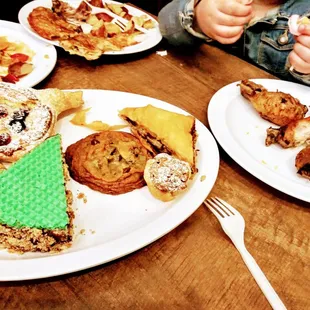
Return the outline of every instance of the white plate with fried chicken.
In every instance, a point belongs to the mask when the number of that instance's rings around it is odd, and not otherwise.
[[[310,186],[310,148],[306,147],[310,139],[310,121],[308,109],[310,91],[309,87],[291,82],[269,79],[254,79],[235,82],[220,89],[211,99],[208,110],[208,118],[211,129],[217,140],[226,152],[241,166],[256,177],[271,186],[287,194],[305,201],[310,202],[309,190]]]
[[[57,56],[56,50],[54,46],[37,40],[27,33],[19,24],[7,21],[0,20],[1,33],[0,36],[0,81],[16,84],[20,86],[32,87],[40,82],[50,74],[56,64]]]
[[[18,15],[19,22],[27,31],[39,39],[56,46],[60,46],[71,54],[78,55],[84,57],[88,60],[93,60],[97,59],[103,55],[117,55],[130,54],[145,51],[155,46],[161,41],[162,37],[158,27],[158,23],[153,17],[138,9],[128,5],[114,1],[89,0],[89,3],[98,8],[105,9],[111,16],[105,13],[93,14],[90,7],[87,3],[80,0],[37,0],[28,3],[22,7]],[[123,19],[127,24],[126,28],[122,29],[116,24],[113,16],[117,16]],[[139,27],[145,32],[138,31]]]

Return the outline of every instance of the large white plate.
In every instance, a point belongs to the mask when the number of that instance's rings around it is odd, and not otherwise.
[[[287,194],[305,201],[310,202],[310,182],[296,174],[295,157],[302,147],[288,149],[284,149],[278,145],[265,146],[266,129],[270,127],[279,127],[269,122],[262,119],[249,102],[240,95],[240,88],[236,85],[240,82],[235,82],[224,87],[217,92],[212,98],[209,104],[208,111],[208,118],[211,129],[217,140],[226,152],[242,167],[259,179],[273,187]],[[278,90],[288,93],[297,98],[304,104],[309,104],[310,92],[310,88],[296,83],[278,80],[268,79],[253,79],[252,81],[262,85],[272,92]]]
[[[156,26],[155,28],[149,30],[148,34],[139,35],[139,39],[140,43],[132,46],[126,47],[120,51],[109,51],[104,53],[104,55],[119,55],[130,54],[144,51],[149,49],[157,45],[161,41],[162,37],[159,29],[158,22],[154,18],[142,11],[138,9],[131,6],[125,5],[131,15],[136,16],[146,15],[150,18],[155,22]],[[18,17],[20,24],[30,33],[44,42],[59,46],[59,41],[51,41],[43,38],[34,31],[29,24],[27,19],[32,10],[40,6],[51,8],[52,6],[52,0],[37,0],[28,3],[24,6],[23,6],[19,12]],[[80,3],[80,0],[73,0],[69,1],[65,1],[75,6],[77,5],[73,3]],[[108,1],[111,3],[120,4],[124,4],[119,2],[113,1]]]
[[[1,29],[0,36],[5,36],[11,41],[20,41],[24,43],[29,46],[29,48],[35,52],[35,55],[32,62],[34,66],[34,70],[26,76],[21,78],[16,84],[22,86],[30,87],[34,86],[40,82],[46,77],[48,76],[55,66],[57,59],[57,55],[55,47],[53,45],[37,40],[30,35],[25,31],[21,25],[12,22],[0,20],[0,27]]]
[[[56,255],[31,253],[22,255],[11,254],[4,250],[0,251],[0,281],[19,280],[49,277],[69,273],[105,263],[128,254],[149,244],[169,232],[190,216],[201,204],[212,188],[217,177],[219,165],[219,155],[217,145],[213,137],[205,126],[197,120],[196,125],[198,136],[197,144],[198,154],[197,161],[199,171],[189,186],[189,190],[181,195],[171,202],[165,203],[155,199],[149,192],[147,187],[128,193],[116,196],[101,194],[71,180],[69,186],[73,193],[74,201],[73,206],[76,212],[75,226],[76,236],[72,248],[65,252]],[[118,117],[118,111],[125,107],[144,106],[148,104],[176,112],[188,114],[182,110],[165,102],[139,95],[121,92],[100,90],[84,90],[85,107],[92,107],[87,116],[87,121],[100,120],[112,125],[125,123]],[[90,129],[70,124],[71,114],[58,121],[56,130],[62,134],[63,148],[92,133]],[[84,193],[87,198],[87,204],[76,198],[78,193]],[[85,232],[85,236],[79,233],[83,228]],[[201,177],[206,176],[205,180]]]

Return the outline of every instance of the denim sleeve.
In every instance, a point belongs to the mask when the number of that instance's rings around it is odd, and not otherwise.
[[[181,22],[180,13],[184,13],[187,4],[190,0],[174,0],[166,5],[159,13],[158,17],[160,30],[163,37],[167,39],[169,43],[176,46],[185,45],[192,45],[197,42],[197,38],[192,35],[187,31],[183,27]]]
[[[310,86],[310,74],[302,74],[294,70],[291,70],[289,71],[292,76],[297,80],[298,80],[298,81]]]

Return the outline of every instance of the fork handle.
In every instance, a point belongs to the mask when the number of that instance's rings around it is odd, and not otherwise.
[[[278,310],[282,310],[287,309],[273,288],[263,272],[253,257],[248,251],[244,245],[236,245],[235,243],[235,245],[242,257],[246,265],[264,294],[269,302],[273,309]]]

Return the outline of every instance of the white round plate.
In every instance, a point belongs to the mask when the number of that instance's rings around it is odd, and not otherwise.
[[[150,29],[148,33],[139,35],[139,39],[140,43],[132,46],[126,47],[120,51],[109,51],[104,53],[103,55],[118,55],[131,54],[144,51],[149,49],[157,45],[161,41],[162,37],[159,28],[158,22],[154,18],[142,11],[129,5],[125,5],[131,15],[136,16],[146,15],[155,22],[156,25],[154,29]],[[47,43],[59,46],[59,41],[51,41],[43,38],[34,31],[29,24],[27,19],[32,10],[40,6],[50,8],[52,7],[52,0],[36,0],[28,3],[20,9],[18,16],[19,21],[22,26],[30,33],[41,40]],[[72,1],[65,1],[73,5],[75,8],[80,1],[70,0]],[[109,1],[109,3],[121,4],[124,5],[124,3],[113,1]]]
[[[199,171],[189,185],[189,189],[171,202],[164,203],[154,198],[146,187],[124,194],[115,196],[103,194],[92,190],[72,180],[68,184],[73,194],[73,206],[76,216],[74,221],[76,235],[72,247],[68,250],[56,255],[37,253],[27,253],[22,255],[12,254],[4,250],[0,250],[0,281],[13,281],[49,277],[73,272],[85,269],[108,262],[133,252],[147,245],[168,233],[189,217],[202,203],[211,190],[216,180],[219,167],[219,154],[217,144],[208,129],[196,119],[196,128],[198,135],[197,146],[198,151],[197,164]],[[111,125],[125,124],[118,116],[118,111],[125,107],[137,107],[149,104],[168,110],[184,114],[188,113],[168,103],[144,96],[123,92],[100,90],[83,90],[85,107],[92,107],[87,116],[87,121],[100,120]],[[61,133],[64,151],[70,144],[94,132],[84,127],[73,125],[70,121],[74,115],[70,114],[58,121],[56,131]],[[77,199],[78,193],[84,193],[87,199],[85,204],[82,199]],[[84,234],[79,233],[83,230]],[[127,127],[124,131],[128,131]]]
[[[25,31],[21,25],[8,21],[0,20],[1,36],[6,36],[9,41],[19,41],[25,43],[29,48],[35,52],[32,62],[34,66],[34,70],[29,74],[21,78],[16,84],[21,86],[30,87],[34,86],[40,82],[49,75],[55,66],[57,59],[57,53],[55,47],[49,43],[45,43],[36,39],[31,36]]]
[[[268,147],[265,146],[266,131],[269,127],[279,127],[261,118],[249,101],[244,98],[240,93],[239,81],[228,85],[219,90],[212,98],[209,104],[208,111],[208,118],[211,129],[217,140],[226,152],[241,166],[260,180],[277,189],[287,194],[305,201],[310,202],[310,182],[306,179],[298,175],[295,166],[295,158],[297,154],[303,147],[284,149],[280,146],[275,144]],[[309,103],[310,87],[291,82],[269,79],[254,79],[251,81],[262,85],[270,91],[280,91],[288,93],[297,98],[304,104]]]

